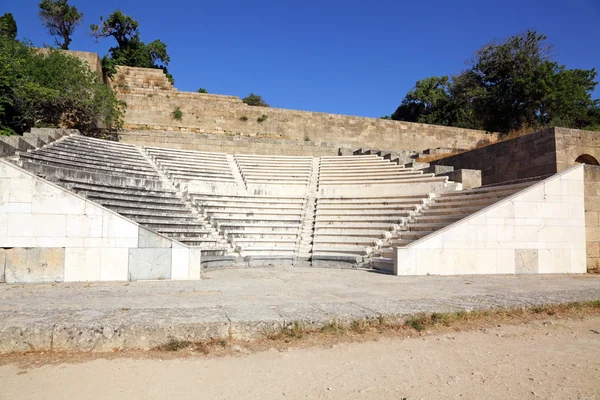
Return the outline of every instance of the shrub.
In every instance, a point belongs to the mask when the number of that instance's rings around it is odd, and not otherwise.
[[[243,122],[244,122],[248,121],[248,117],[247,116],[243,116],[238,119]]]
[[[207,89],[203,88],[200,88],[196,91],[199,93],[201,93],[208,94],[208,93]]]
[[[257,118],[257,122],[260,123],[261,123],[267,120],[268,116],[266,114],[262,114],[261,116]]]
[[[262,98],[262,97],[253,93],[249,93],[251,94],[249,95],[243,99],[242,98],[243,103],[244,103],[250,106],[269,107],[270,107]]]
[[[183,113],[178,105],[177,105],[171,114],[172,118],[178,121],[181,121],[183,116]]]
[[[57,50],[51,50],[47,52],[40,52],[19,41],[10,38],[0,37],[0,130],[22,133],[35,126],[61,127],[78,129],[85,134],[116,131],[122,127],[123,110],[126,105],[119,101],[110,87],[104,84],[98,75],[90,71],[87,64],[74,57]]]

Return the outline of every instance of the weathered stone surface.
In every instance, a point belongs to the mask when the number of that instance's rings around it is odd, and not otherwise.
[[[5,278],[7,283],[24,282],[62,282],[64,278],[65,248],[14,248],[5,250]]]
[[[515,274],[537,274],[539,269],[538,256],[538,249],[515,249]]]
[[[171,248],[173,241],[167,238],[157,234],[147,229],[141,227],[139,228],[138,247],[141,248]]]
[[[131,280],[145,280],[170,279],[171,275],[171,248],[136,248],[129,250],[129,274]]]
[[[600,277],[593,275],[571,276],[547,275],[444,277],[440,276],[391,278],[390,276],[354,270],[291,268],[282,267],[212,271],[206,274],[209,279],[193,282],[164,282],[100,283],[38,284],[19,287],[0,284],[0,352],[56,349],[88,351],[111,351],[118,349],[148,348],[166,343],[170,337],[183,340],[201,340],[233,337],[241,339],[264,337],[265,331],[279,329],[283,325],[296,320],[307,326],[318,327],[332,320],[347,322],[358,319],[382,316],[401,319],[419,313],[483,310],[499,307],[528,307],[553,303],[593,300],[600,298]]]

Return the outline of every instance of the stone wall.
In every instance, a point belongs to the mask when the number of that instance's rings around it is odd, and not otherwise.
[[[588,270],[600,270],[600,167],[596,166],[585,165],[584,185],[585,199],[586,244],[587,250],[587,264]]]
[[[513,195],[405,247],[395,249],[394,273],[398,275],[511,274],[586,273],[586,225],[584,209],[584,167],[580,165],[566,170]]]
[[[334,156],[340,154],[352,154],[353,149],[343,147],[343,144],[337,143],[318,142],[299,140],[291,140],[249,137],[237,135],[209,134],[199,134],[184,132],[137,130],[124,130],[119,133],[119,141],[141,146],[153,146],[177,149],[227,153],[232,154],[250,154],[318,157],[323,156]]]
[[[0,160],[0,282],[116,281],[155,279],[200,279],[200,250],[188,247],[144,228],[112,211],[23,170],[4,160]]]
[[[588,155],[594,158],[596,162],[600,159],[600,132],[555,127],[557,128],[553,128],[556,144],[556,156],[557,170],[561,171],[575,164],[579,156]]]
[[[554,128],[545,130],[493,144],[431,162],[432,165],[439,165],[452,166],[455,170],[462,169],[473,169],[482,171],[482,184],[485,185],[557,173],[557,151]]]
[[[395,150],[420,150],[439,147],[458,148],[471,148],[480,141],[496,136],[482,131],[352,116],[274,108],[252,107],[245,104],[237,97],[185,92],[179,92],[165,85],[164,80],[158,81],[157,70],[121,67],[114,81],[120,97],[128,106],[125,118],[126,128],[218,134],[236,136],[241,135],[263,138],[335,143],[348,148],[368,147]],[[172,115],[176,107],[182,111],[182,119],[176,120]]]
[[[83,62],[87,64],[92,72],[98,75],[101,80],[105,81],[100,58],[97,53],[89,52],[78,51],[68,50],[60,50],[60,51],[73,56],[77,58]],[[47,48],[40,48],[36,50],[42,54],[47,53],[51,50]]]

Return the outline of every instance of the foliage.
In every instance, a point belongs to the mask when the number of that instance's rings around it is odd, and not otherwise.
[[[268,118],[269,117],[265,114],[262,114],[261,116],[257,118],[257,122],[260,123],[261,123],[267,120]]]
[[[244,103],[250,106],[270,107],[262,98],[262,97],[253,93],[249,93],[251,94],[249,95],[243,99],[242,98],[243,103]]]
[[[592,100],[591,94],[597,83],[595,70],[569,69],[552,60],[550,56],[551,46],[546,43],[546,36],[530,30],[502,41],[488,44],[477,51],[468,68],[456,76],[431,77],[418,81],[413,89],[408,92],[398,109],[392,115],[391,119],[495,131],[505,133],[548,126],[561,126],[575,128],[589,128],[600,124],[598,116],[598,101]]]
[[[55,44],[64,50],[68,50],[72,40],[71,38],[75,27],[81,23],[83,19],[83,14],[74,6],[70,6],[67,0],[42,0],[39,4],[39,15],[44,26],[51,35],[55,37]]]
[[[136,20],[119,10],[110,14],[105,20],[102,16],[100,25],[93,24],[90,26],[91,32],[91,36],[98,40],[102,38],[114,38],[118,46],[109,48],[109,55],[103,58],[103,66],[109,75],[114,73],[114,66],[119,65],[135,67],[162,69],[172,84],[174,84],[174,78],[168,71],[167,67],[170,60],[167,51],[167,45],[160,40],[155,40],[149,43],[142,42],[138,29],[140,25]]]
[[[85,63],[74,57],[56,50],[43,54],[19,41],[2,37],[0,41],[0,129],[6,132],[21,133],[35,126],[52,126],[78,129],[87,134],[118,129],[122,126],[123,107],[109,87],[103,83],[97,75],[93,73]]]
[[[199,88],[197,92],[200,93],[208,94],[208,93],[207,89],[203,88]]]
[[[172,118],[178,121],[181,121],[183,116],[183,112],[181,110],[179,106],[177,106],[173,111],[171,114]]]
[[[0,17],[0,37],[6,37],[12,39],[16,39],[17,33],[17,27],[16,22],[12,14],[13,13],[6,13]]]

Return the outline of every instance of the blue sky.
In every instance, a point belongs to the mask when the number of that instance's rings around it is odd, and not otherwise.
[[[459,73],[476,50],[494,38],[504,38],[530,28],[546,33],[553,45],[556,59],[570,68],[600,69],[600,0],[572,0],[568,2],[555,0],[452,1],[432,0],[428,2],[333,0],[276,1],[181,1],[177,0],[113,1],[70,0],[84,13],[84,23],[76,32],[71,49],[97,52],[102,55],[115,43],[108,39],[96,43],[88,36],[89,25],[119,8],[139,21],[142,40],[148,42],[159,38],[167,44],[171,60],[169,67],[179,90],[192,91],[204,86],[211,93],[245,96],[251,92],[259,94],[274,107],[375,117],[392,113],[416,81],[429,76]],[[53,43],[37,19],[37,0],[0,0],[0,14],[11,11],[17,21],[20,38],[29,38],[36,46]],[[594,98],[600,97],[600,88],[596,88]]]

